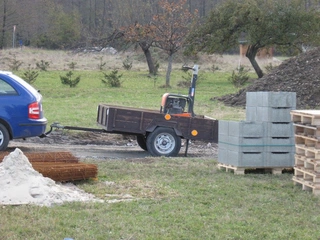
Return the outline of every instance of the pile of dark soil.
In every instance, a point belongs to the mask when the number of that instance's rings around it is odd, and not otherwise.
[[[296,92],[297,100],[297,109],[320,109],[320,48],[317,48],[285,61],[271,72],[260,79],[255,80],[252,84],[245,88],[240,90],[238,93],[214,98],[211,100],[219,100],[230,106],[245,106],[246,102],[246,92],[270,91],[277,92]]]

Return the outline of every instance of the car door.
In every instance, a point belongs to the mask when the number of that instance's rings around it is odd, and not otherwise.
[[[14,138],[20,135],[20,128],[19,124],[25,122],[28,118],[28,105],[32,100],[32,96],[27,92],[20,88],[18,84],[13,81],[8,81],[8,78],[0,78],[0,119],[6,122],[6,124],[10,126],[9,132],[13,133],[13,138]]]

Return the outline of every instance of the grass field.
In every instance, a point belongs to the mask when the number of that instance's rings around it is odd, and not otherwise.
[[[76,240],[107,239],[235,239],[320,239],[320,198],[301,190],[300,186],[294,186],[291,174],[274,175],[270,174],[247,174],[242,176],[217,170],[217,159],[189,158],[147,158],[111,160],[88,159],[85,161],[97,164],[99,169],[98,180],[79,182],[77,186],[103,199],[111,199],[105,194],[115,194],[114,199],[129,193],[136,200],[113,203],[72,203],[51,207],[23,206],[0,206],[0,239],[8,240],[25,239],[62,239],[70,237]],[[161,71],[156,80],[148,77],[145,71],[132,70],[128,71],[121,70],[123,83],[121,88],[106,87],[101,82],[102,72],[91,70],[76,70],[74,75],[81,75],[81,81],[77,87],[70,88],[61,84],[59,76],[67,72],[62,70],[53,70],[40,73],[38,79],[33,85],[43,93],[45,114],[50,124],[57,121],[65,125],[95,127],[96,109],[99,103],[105,103],[154,109],[159,109],[162,93],[169,92],[187,94],[188,89],[177,87],[177,83],[182,80],[183,72],[174,69],[171,82],[172,88],[166,89],[159,87],[164,84],[165,73]],[[227,107],[218,102],[208,100],[212,97],[238,91],[226,80],[231,73],[220,71],[212,72],[204,70],[197,86],[195,112],[219,119],[245,120],[244,109]],[[23,70],[15,72],[22,76]]]
[[[118,72],[121,74],[122,87],[118,88],[110,88],[102,83],[103,74],[99,71],[74,71],[74,76],[81,76],[80,82],[74,89],[62,84],[59,75],[66,75],[65,71],[55,71],[41,72],[33,85],[40,90],[43,96],[43,103],[45,114],[50,124],[56,120],[65,125],[79,125],[85,127],[95,127],[97,107],[99,103],[109,103],[107,104],[153,109],[160,109],[161,98],[163,93],[168,92],[183,94],[188,94],[188,87],[178,87],[177,83],[183,80],[184,73],[178,70],[174,71],[171,78],[171,89],[166,89],[161,87],[165,81],[165,74],[162,73],[154,79],[149,77],[146,73],[122,70]],[[244,119],[244,108],[230,108],[217,101],[210,101],[211,97],[234,92],[237,90],[227,81],[227,73],[215,72],[217,73],[201,73],[197,87],[196,92],[195,113],[219,119]]]

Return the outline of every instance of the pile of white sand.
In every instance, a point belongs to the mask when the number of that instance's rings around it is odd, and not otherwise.
[[[96,201],[95,197],[91,194],[86,193],[72,184],[66,184],[64,185],[55,183],[52,179],[45,177],[34,169],[28,159],[18,147],[17,149],[4,158],[0,166],[0,205],[12,205],[31,204],[43,206],[51,206],[55,204],[61,204],[65,202],[82,201]]]

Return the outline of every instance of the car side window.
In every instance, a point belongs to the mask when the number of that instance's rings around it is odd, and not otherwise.
[[[14,88],[9,84],[1,79],[0,80],[0,96],[7,95],[18,95],[18,94]]]

